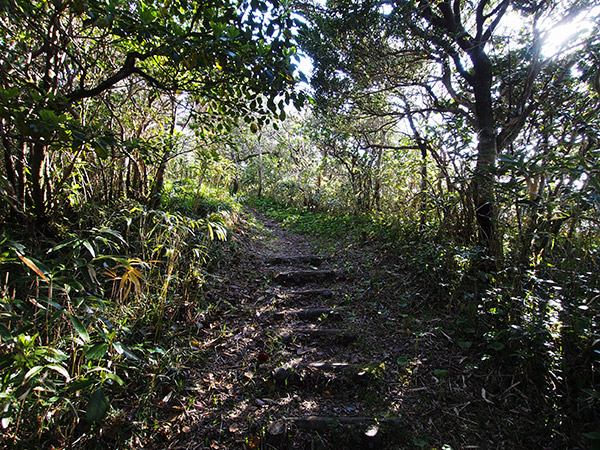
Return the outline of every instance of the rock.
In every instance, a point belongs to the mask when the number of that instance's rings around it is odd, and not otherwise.
[[[268,425],[266,432],[266,440],[269,445],[276,448],[284,448],[287,440],[287,427],[285,421],[276,421]]]

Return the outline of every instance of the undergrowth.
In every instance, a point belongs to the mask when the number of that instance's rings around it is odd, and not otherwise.
[[[192,322],[199,310],[210,308],[203,295],[207,263],[215,241],[225,240],[237,207],[230,198],[211,198],[211,192],[205,191],[200,198],[195,197],[192,212],[188,200],[176,194],[170,195],[169,206],[172,212],[150,209],[135,202],[123,202],[111,208],[91,208],[75,221],[80,227],[56,227],[65,231],[51,235],[22,236],[5,226],[0,237],[0,441],[15,448],[96,447],[99,438],[139,447],[144,441],[144,435],[154,435],[155,397],[163,392],[160,387],[177,388],[177,366],[197,354],[181,343],[178,324]]]
[[[250,205],[294,230],[331,239],[356,241],[361,245],[372,245],[396,266],[410,273],[418,291],[426,292],[429,300],[417,313],[442,318],[445,332],[457,340],[462,351],[468,354],[474,368],[484,371],[490,384],[495,384],[503,391],[516,383],[529,387],[530,403],[536,410],[537,429],[531,431],[539,440],[557,448],[576,445],[600,449],[600,436],[597,432],[597,425],[600,421],[600,304],[600,285],[597,275],[598,248],[578,245],[574,242],[557,242],[544,256],[524,264],[508,255],[495,272],[482,271],[480,263],[485,256],[478,246],[455,243],[449,236],[436,236],[432,230],[418,230],[414,224],[386,221],[374,215],[357,215],[310,210],[281,204],[271,199],[253,199]],[[391,265],[385,265],[380,272],[387,271]]]

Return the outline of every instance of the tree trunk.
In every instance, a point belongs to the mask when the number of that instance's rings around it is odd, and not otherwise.
[[[419,204],[419,221],[420,229],[424,231],[427,217],[427,201],[426,196],[428,172],[427,162],[428,148],[427,142],[421,136],[414,122],[410,108],[406,104],[407,117],[411,130],[419,148],[421,155],[421,164],[420,173],[421,177],[420,184],[420,194],[421,198]]]
[[[170,156],[170,152],[166,151],[162,158],[156,173],[155,177],[150,194],[150,200],[149,204],[151,208],[155,209],[159,207],[161,198],[162,191],[164,187],[164,177],[168,161]]]
[[[45,203],[45,198],[43,178],[43,164],[45,157],[45,147],[42,143],[38,141],[31,148],[29,181],[31,185],[31,199],[33,207],[33,210],[37,220],[43,220],[46,212]]]
[[[7,178],[7,179],[15,194],[19,191],[17,180],[17,174],[13,162],[13,156],[11,152],[11,144],[5,132],[4,119],[1,119],[0,124],[0,132],[2,137],[1,141],[4,158],[4,166]]]
[[[17,140],[17,145],[13,145],[13,141],[8,137],[9,123],[3,119],[0,122],[1,144],[4,156],[4,167],[11,192],[10,193],[20,205],[15,207],[23,209],[25,200],[26,172],[24,168],[25,153],[23,142]]]
[[[258,198],[262,198],[262,188],[263,168],[263,159],[262,148],[260,144],[260,134],[257,141],[259,156],[258,178]]]
[[[160,206],[161,197],[164,186],[164,178],[168,162],[171,156],[171,153],[175,147],[175,132],[177,121],[177,103],[173,97],[171,97],[172,104],[171,121],[169,131],[168,147],[162,157],[151,189],[150,190],[150,207],[155,209]],[[136,163],[137,171],[141,182],[142,180],[142,176]],[[141,186],[140,191],[145,190]]]
[[[376,211],[381,211],[381,177],[383,158],[383,145],[378,150],[376,162],[374,178],[373,197],[373,206]]]
[[[475,97],[475,113],[477,121],[478,142],[477,153],[477,159],[474,176],[473,185],[475,214],[478,227],[478,239],[481,246],[485,248],[490,256],[498,261],[502,256],[502,245],[498,230],[498,214],[495,196],[495,167],[497,155],[497,136],[496,125],[493,112],[491,92],[492,76],[492,66],[490,60],[481,47],[470,50],[469,54],[474,67],[473,80],[473,85]]]

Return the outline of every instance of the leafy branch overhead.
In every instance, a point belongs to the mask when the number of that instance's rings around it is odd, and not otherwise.
[[[567,90],[571,90],[574,103],[588,106],[586,118],[597,118],[599,109],[588,102],[598,72],[593,63],[598,58],[598,11],[593,2],[531,3],[481,0],[473,3],[446,0],[438,2],[419,1],[363,2],[346,1],[323,4],[303,4],[303,10],[310,24],[300,36],[300,44],[314,59],[315,71],[312,79],[318,113],[343,123],[342,115],[354,122],[371,120],[388,130],[409,129],[410,138],[420,147],[424,160],[435,150],[425,142],[423,130],[428,128],[441,136],[443,126],[435,127],[436,123],[448,125],[445,133],[458,136],[473,158],[471,191],[472,205],[478,228],[478,241],[497,259],[501,254],[502,240],[497,225],[499,220],[497,175],[501,156],[526,146],[523,141],[527,129],[539,121],[539,111]],[[551,53],[548,41],[553,27],[584,18],[590,23]],[[362,130],[363,152],[373,147]],[[583,139],[589,145],[591,134],[584,132],[574,140]]]
[[[0,104],[3,112],[2,129],[7,176],[15,202],[12,207],[42,217],[53,208],[54,199],[60,194],[60,184],[48,178],[42,167],[44,159],[61,148],[68,148],[75,142],[89,141],[92,133],[89,113],[133,84],[185,98],[201,129],[208,130],[224,122],[234,122],[241,118],[262,123],[275,116],[284,116],[285,102],[303,103],[303,96],[294,89],[295,50],[291,29],[297,25],[284,5],[257,0],[237,4],[220,0],[207,3],[189,2],[185,0],[151,3],[114,0],[91,0],[70,2],[22,1],[10,2],[3,7],[0,31],[6,38],[1,40],[0,49],[6,57],[1,65]],[[98,150],[102,158],[107,151]]]

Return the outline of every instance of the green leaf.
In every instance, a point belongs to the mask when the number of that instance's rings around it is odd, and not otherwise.
[[[96,381],[93,379],[88,378],[85,378],[74,381],[72,381],[68,386],[68,391],[71,392],[75,392],[88,388],[88,387],[93,385]]]
[[[94,141],[94,148],[93,146],[94,151],[99,158],[103,160],[107,158],[109,154],[108,151],[103,144],[96,141],[95,143]]]
[[[8,328],[4,325],[0,323],[0,338],[6,340],[10,340],[13,338],[12,334]]]
[[[109,406],[109,400],[105,395],[102,388],[98,388],[91,396],[88,402],[86,410],[86,419],[88,423],[93,423],[101,421],[105,416],[108,410]]]
[[[78,317],[74,316],[75,315],[70,315],[70,317],[71,321],[77,332],[79,336],[84,343],[90,342],[90,338],[88,333],[85,327]]]
[[[123,245],[127,245],[126,241],[125,240],[122,235],[118,232],[109,228],[102,228],[98,230],[94,228],[93,231],[98,231],[98,232],[103,234],[107,234],[114,237],[116,239]]]
[[[33,271],[41,278],[45,281],[48,281],[48,277],[49,273],[48,269],[40,262],[32,258],[27,257],[17,252],[17,257],[28,267]]]
[[[48,250],[47,253],[55,252],[63,248],[68,247],[73,247],[77,240],[76,238],[68,238]]]
[[[44,368],[43,366],[33,366],[25,375],[24,380],[27,380],[32,377],[36,375],[41,372]]]
[[[21,91],[17,88],[12,88],[10,89],[0,89],[0,98],[7,100],[18,97]]]
[[[88,241],[84,240],[82,242],[83,246],[87,249],[92,257],[93,259],[96,256],[95,251],[92,246]]]
[[[108,349],[108,344],[104,342],[98,343],[92,346],[85,351],[85,355],[86,359],[91,360],[97,360],[103,357],[107,353]]]
[[[54,111],[50,110],[46,110],[44,109],[39,111],[39,114],[41,118],[45,121],[50,122],[53,124],[57,124],[61,122],[62,116],[60,118]]]
[[[120,342],[115,342],[114,344],[113,342],[113,347],[118,354],[123,355],[130,359],[137,361],[140,359]]]
[[[70,379],[70,376],[67,370],[64,366],[58,365],[48,365],[47,368],[55,371],[64,376],[67,381],[71,380]]]
[[[401,366],[405,366],[409,364],[409,360],[408,358],[404,356],[401,356],[397,358],[397,364]]]
[[[499,351],[505,348],[505,346],[503,343],[499,342],[494,342],[489,344],[488,343],[488,348],[498,351]]]
[[[427,444],[427,443],[425,440],[417,438],[413,438],[413,444],[418,447],[420,448],[424,448]]]
[[[458,344],[459,347],[465,349],[471,348],[472,344],[472,342],[468,341],[459,341]]]
[[[448,370],[442,369],[435,369],[433,372],[435,377],[439,378],[442,377],[446,376],[448,374]]]
[[[113,373],[107,373],[106,376],[107,379],[110,379],[114,381],[120,385],[121,386],[125,385],[124,384],[124,381],[117,375]]]

